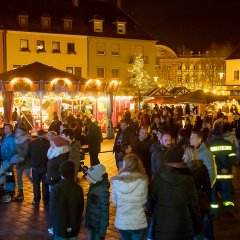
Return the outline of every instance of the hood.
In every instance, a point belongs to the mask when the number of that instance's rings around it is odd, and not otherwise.
[[[115,188],[120,192],[126,194],[133,192],[137,187],[140,184],[142,184],[142,181],[147,181],[145,177],[139,173],[133,173],[125,172],[111,178],[111,181]]]
[[[70,146],[65,146],[61,147],[51,147],[48,149],[48,153],[47,154],[48,159],[52,159],[61,155],[62,154],[69,152],[70,152]]]
[[[235,139],[235,134],[232,130],[232,132],[228,131],[223,134],[223,138],[232,142],[233,141],[230,141]]]
[[[158,174],[169,184],[173,186],[177,186],[181,185],[188,180],[188,177],[192,175],[191,174],[188,168],[176,168],[168,166],[164,166],[159,172]]]

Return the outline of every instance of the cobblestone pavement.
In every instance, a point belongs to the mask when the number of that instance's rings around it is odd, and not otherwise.
[[[36,208],[31,204],[33,199],[32,187],[29,181],[24,176],[24,190],[25,198],[23,202],[13,202],[6,204],[0,204],[0,240],[50,240],[52,237],[48,235],[47,229],[50,227],[48,209],[44,209],[42,202],[39,208]],[[215,229],[216,240],[240,240],[240,215],[239,211],[240,189],[240,175],[239,173],[240,169],[238,169],[235,179],[239,180],[235,182],[235,187],[236,217],[232,218],[222,216],[215,220]],[[110,152],[100,154],[100,161],[105,165],[110,178],[117,173],[114,159],[114,155]],[[109,240],[116,240],[120,239],[117,229],[114,226],[115,209],[111,204],[110,211],[110,221],[106,239]],[[84,194],[86,195],[88,188],[88,182],[82,177],[82,173],[79,173],[80,183],[84,190]],[[102,151],[111,150],[113,142],[112,140],[104,140]],[[83,226],[77,239],[87,240],[87,231]],[[85,161],[85,164],[89,164],[88,156]]]

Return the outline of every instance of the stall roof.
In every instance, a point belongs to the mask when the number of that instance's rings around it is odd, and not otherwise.
[[[22,77],[27,78],[34,82],[37,81],[42,80],[45,82],[49,82],[56,78],[66,78],[73,82],[80,82],[81,84],[85,84],[87,80],[86,79],[66,72],[58,69],[51,66],[46,65],[39,62],[34,62],[34,63],[27,65],[23,66],[23,67],[8,71],[0,74],[0,80],[5,81],[11,81],[12,79]]]
[[[170,92],[173,96],[178,96],[190,93],[191,91],[185,87],[175,87],[171,89]]]
[[[172,94],[164,87],[159,87],[161,88],[156,88],[151,91],[147,94],[147,96],[156,97],[172,97]]]

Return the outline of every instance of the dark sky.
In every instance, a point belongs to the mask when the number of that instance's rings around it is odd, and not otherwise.
[[[229,42],[235,46],[240,43],[240,0],[157,0],[122,0],[122,7],[130,15],[146,30],[159,40],[160,43],[167,45],[175,50],[184,45],[188,48],[195,51],[208,49],[211,43],[224,43]]]

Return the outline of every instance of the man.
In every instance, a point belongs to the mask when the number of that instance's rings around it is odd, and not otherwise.
[[[13,123],[15,121],[17,121],[18,115],[17,108],[15,108],[13,113],[12,114],[12,119]]]
[[[47,154],[49,147],[50,149],[50,144],[48,140],[46,138],[46,133],[44,130],[40,130],[36,133],[38,134],[38,138],[37,139],[30,142],[28,150],[28,156],[30,157],[30,161],[32,169],[33,187],[34,198],[32,204],[36,206],[39,206],[40,198],[41,200],[40,184],[42,181],[42,198],[45,206],[46,205],[47,205],[49,201],[49,188],[47,182],[46,176],[47,170],[47,165],[48,159]]]
[[[53,228],[54,240],[64,240],[66,239],[77,240],[80,229],[82,219],[82,215],[84,207],[84,202],[83,191],[82,187],[75,183],[74,178],[75,167],[73,162],[67,161],[60,166],[61,179],[59,183],[52,187],[51,191],[50,202],[51,210],[51,221]]]
[[[87,131],[86,135],[86,139],[88,144],[88,149],[90,157],[90,162],[91,166],[93,166],[99,164],[100,162],[98,158],[98,155],[100,151],[101,147],[101,143],[103,140],[101,131],[99,127],[94,123],[92,121],[90,118],[88,118],[84,121],[86,121]]]
[[[215,205],[217,211],[218,207],[217,200],[217,193],[220,193],[222,198],[223,205],[225,209],[225,211],[231,215],[234,205],[233,200],[232,183],[233,175],[232,168],[235,162],[235,158],[236,154],[235,155],[233,147],[232,145],[229,141],[224,139],[222,135],[222,131],[220,127],[215,127],[212,132],[213,136],[213,139],[209,146],[212,153],[215,155],[217,167],[217,180],[215,185],[213,189],[212,196],[213,205]]]
[[[6,124],[4,128],[5,137],[4,138],[1,145],[1,151],[2,167],[4,168],[9,166],[9,163],[11,159],[14,155],[15,145],[15,140],[13,132],[13,126],[10,124]],[[8,170],[8,173],[6,177],[6,181],[4,190],[7,192],[8,192],[13,196],[15,192],[15,182],[14,175],[12,167]]]
[[[140,158],[141,159],[147,175],[148,175],[149,179],[151,178],[151,155],[150,148],[153,142],[146,128],[141,128],[139,131],[139,136],[136,140],[134,145],[133,146],[133,153],[137,154]]]
[[[79,141],[75,141],[74,138],[74,133],[72,129],[64,129],[62,132],[62,137],[63,137],[70,142],[70,151],[69,160],[73,162],[75,166],[75,172],[74,177],[75,181],[77,180],[78,172],[80,165],[80,161],[81,157],[80,155],[81,145]]]
[[[158,137],[158,142],[154,142],[151,147],[150,149],[151,153],[151,169],[152,175],[153,175],[160,170],[162,163],[163,165],[164,155],[168,148],[171,147],[172,142],[171,135],[170,133],[164,133],[160,134],[159,132]]]
[[[121,120],[120,123],[120,128],[116,136],[113,148],[113,153],[115,153],[115,157],[116,163],[117,168],[119,169],[119,161],[123,160],[122,159],[122,154],[123,156],[121,149],[121,145],[125,143],[129,143],[132,147],[134,140],[135,136],[134,135],[130,129],[127,125],[127,123],[125,120]]]
[[[212,188],[216,180],[216,166],[213,154],[211,152],[203,141],[203,136],[201,132],[197,131],[194,131],[191,133],[190,140],[191,145],[195,146],[198,152],[198,156],[200,160],[202,160],[206,167],[207,167],[211,182],[211,186]]]

